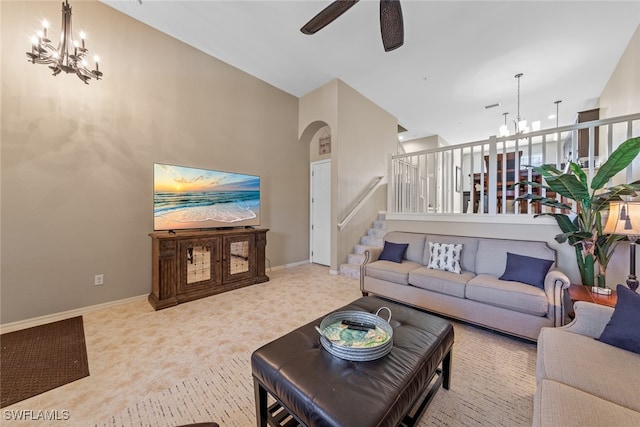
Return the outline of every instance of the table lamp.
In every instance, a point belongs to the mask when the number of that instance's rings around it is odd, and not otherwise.
[[[636,243],[640,235],[640,202],[629,202],[621,201],[610,203],[609,215],[603,231],[604,234],[609,234],[626,235],[630,243],[630,273],[626,282],[628,287],[635,292],[637,290],[639,283],[635,274],[636,254]]]

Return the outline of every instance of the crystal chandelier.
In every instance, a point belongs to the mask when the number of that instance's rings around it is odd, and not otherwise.
[[[85,36],[84,32],[79,32],[79,40],[73,36],[72,27],[71,8],[67,0],[62,5],[62,26],[59,45],[55,49],[48,37],[49,24],[45,19],[42,24],[44,28],[36,34],[31,40],[32,44],[31,52],[26,52],[26,54],[32,64],[52,64],[48,67],[53,70],[54,77],[63,71],[67,73],[75,73],[86,85],[92,77],[99,81],[103,74],[99,69],[99,59],[97,55],[93,57],[95,65],[95,69],[89,69],[86,58],[88,51],[85,46]]]

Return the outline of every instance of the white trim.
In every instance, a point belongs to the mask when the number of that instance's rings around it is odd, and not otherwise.
[[[66,311],[18,321],[0,325],[0,333],[2,334],[45,324],[66,319],[102,309],[129,303],[148,298],[148,294],[147,294],[137,296],[109,302]]]
[[[298,266],[305,265],[310,263],[310,260],[305,260],[297,262],[291,263],[290,263],[273,267],[270,268],[269,271],[275,271]]]
[[[147,300],[148,294],[137,296],[76,309],[66,311],[18,321],[0,325],[0,334],[2,334],[45,324],[66,319],[102,309],[125,304],[140,300]],[[310,260],[305,260],[273,267],[269,271],[279,270],[309,264]],[[333,274],[338,274],[334,272]]]
[[[557,224],[554,218],[550,216],[546,216],[534,218],[534,215],[518,214],[437,214],[432,213],[428,214],[422,213],[386,213],[386,220],[414,221],[433,222],[451,222],[503,224],[538,225],[542,225],[547,226],[551,224]]]
[[[309,177],[309,204],[309,254],[310,260],[313,259],[314,237],[314,232],[313,228],[314,220],[314,216],[313,205],[315,196],[314,193],[315,180],[314,173],[314,167],[326,164],[330,166],[329,194],[330,204],[332,200],[332,165],[332,161],[330,158],[322,160],[310,162]],[[330,235],[329,238],[329,264],[329,268],[331,263],[331,242],[332,236]],[[330,220],[329,229],[331,235],[332,230],[332,225]],[[319,265],[325,265],[324,263]]]

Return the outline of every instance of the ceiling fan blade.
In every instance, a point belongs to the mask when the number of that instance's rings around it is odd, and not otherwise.
[[[335,20],[358,2],[360,0],[336,0],[320,12],[315,16],[301,28],[301,32],[305,34],[314,34]]]
[[[404,32],[403,19],[401,7],[399,0],[380,0],[380,25],[383,45],[386,52],[396,49],[403,45],[404,37]]]

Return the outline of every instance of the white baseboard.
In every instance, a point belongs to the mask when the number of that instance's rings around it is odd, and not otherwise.
[[[42,316],[9,323],[0,325],[0,334],[6,333],[41,325],[78,316],[97,310],[119,305],[124,304],[143,299],[146,300],[149,294],[142,295],[114,301],[71,310]],[[299,262],[270,267],[269,271],[273,271],[309,264],[309,260],[305,260]],[[330,274],[338,274],[338,273],[330,271]]]
[[[305,265],[310,263],[308,259],[303,261],[286,264],[269,268],[268,271],[275,271],[283,269],[290,268],[298,266]]]
[[[18,321],[0,325],[0,334],[2,334],[45,324],[66,319],[73,317],[82,315],[97,310],[124,304],[143,299],[146,300],[149,294],[142,295],[114,301],[99,304],[71,310]]]

